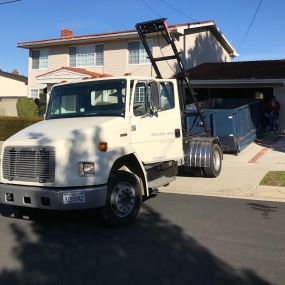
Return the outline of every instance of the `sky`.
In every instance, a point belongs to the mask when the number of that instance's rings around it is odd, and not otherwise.
[[[60,30],[65,27],[70,28],[77,35],[81,35],[133,29],[136,23],[161,17],[166,17],[169,24],[173,24],[209,20],[214,20],[219,28],[239,54],[235,61],[278,59],[285,59],[285,39],[284,35],[285,19],[285,0],[263,0],[253,23],[245,39],[245,35],[261,0],[238,0],[234,1],[222,0],[123,0],[64,0],[25,0],[3,5],[1,4],[10,0],[0,0],[0,67],[4,71],[10,72],[14,69],[18,70],[20,74],[27,75],[28,51],[16,47],[17,42],[21,42],[54,38],[59,37]]]

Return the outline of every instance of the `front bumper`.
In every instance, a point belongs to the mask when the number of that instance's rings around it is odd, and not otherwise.
[[[100,207],[105,205],[106,199],[107,189],[107,185],[94,186],[90,187],[79,187],[57,188],[40,187],[32,186],[15,185],[9,184],[4,184],[0,183],[0,203],[9,205],[26,207],[43,209],[58,210],[66,210],[83,209]],[[79,193],[85,196],[84,202],[76,203],[71,203],[65,204],[63,198],[64,195],[77,194],[75,193]]]

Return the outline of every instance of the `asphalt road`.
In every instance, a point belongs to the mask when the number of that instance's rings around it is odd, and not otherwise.
[[[145,202],[141,213],[136,223],[130,226],[112,229],[103,227],[98,221],[97,216],[93,211],[75,212],[62,214],[31,210],[25,211],[4,206],[0,206],[0,285],[13,284],[122,284],[210,284],[245,285],[285,284],[285,230],[284,226],[285,212],[285,204],[209,197],[203,197],[161,193]]]

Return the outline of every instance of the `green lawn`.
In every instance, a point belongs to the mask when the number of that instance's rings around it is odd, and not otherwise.
[[[280,186],[285,187],[285,171],[269,171],[263,178],[260,183],[260,185],[273,186]]]

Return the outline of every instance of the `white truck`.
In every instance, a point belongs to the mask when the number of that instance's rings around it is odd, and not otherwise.
[[[206,176],[215,177],[220,174],[222,162],[222,152],[218,138],[212,137],[206,132],[200,135],[192,135],[186,132],[184,108],[176,79],[157,79],[145,77],[124,76],[87,80],[56,85],[52,88],[46,114],[44,120],[19,132],[4,142],[1,157],[0,203],[19,206],[56,210],[78,209],[99,207],[106,221],[113,226],[128,223],[134,220],[138,214],[142,201],[142,195],[149,196],[152,190],[168,184],[175,179],[179,166],[190,167],[198,167],[204,170]]]

